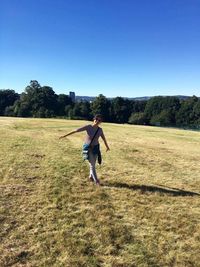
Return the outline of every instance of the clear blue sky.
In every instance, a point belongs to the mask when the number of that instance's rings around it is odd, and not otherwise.
[[[41,85],[50,85],[56,93],[68,93],[68,91],[75,91],[77,95],[86,95],[95,96],[101,93],[108,97],[123,96],[131,97],[161,95],[200,95],[200,0],[0,0],[0,89],[7,88],[22,92],[32,79],[38,80]]]

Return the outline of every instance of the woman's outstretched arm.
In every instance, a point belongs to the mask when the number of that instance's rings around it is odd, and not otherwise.
[[[77,132],[77,130],[73,130],[75,131],[72,131],[65,135],[59,137],[59,139],[61,139],[73,134]]]
[[[67,134],[60,137],[58,138],[60,139],[64,138],[75,133],[85,131],[86,130],[88,126],[87,125],[82,127],[81,127],[75,130],[70,132]]]

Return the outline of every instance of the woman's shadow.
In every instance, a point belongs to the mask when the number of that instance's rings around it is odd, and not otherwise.
[[[112,182],[114,183],[109,182],[105,182],[101,185],[103,186],[113,188],[118,188],[134,190],[134,191],[137,190],[141,191],[141,193],[153,192],[153,193],[157,192],[163,194],[165,194],[173,196],[200,196],[200,194],[196,192],[188,191],[171,187],[160,185],[144,185],[134,184],[130,185],[125,183],[117,182]]]

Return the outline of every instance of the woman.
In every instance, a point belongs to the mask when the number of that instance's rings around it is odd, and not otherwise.
[[[102,121],[102,117],[99,113],[98,115],[95,115],[92,125],[90,125],[90,124],[77,129],[65,135],[60,137],[60,139],[66,137],[75,133],[85,131],[87,132],[85,140],[85,145],[89,145],[90,147],[89,151],[89,155],[88,159],[90,168],[90,174],[89,179],[93,181],[96,185],[100,185],[100,182],[97,176],[96,170],[95,166],[97,158],[100,152],[99,146],[100,148],[99,142],[99,138],[100,136],[103,140],[106,147],[106,151],[110,150],[104,134],[102,128],[99,127],[99,126]]]

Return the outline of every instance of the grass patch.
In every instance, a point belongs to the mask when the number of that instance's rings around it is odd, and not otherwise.
[[[88,178],[88,165],[81,160],[81,146],[84,138],[82,132],[61,141],[57,137],[84,124],[82,121],[0,118],[0,192],[0,266],[103,266],[124,267],[134,266],[138,267],[153,266],[199,266],[200,258],[200,229],[199,225],[200,215],[200,152],[198,148],[200,143],[200,133],[196,132],[164,128],[109,124],[103,124],[103,128],[111,148],[111,152],[107,153],[102,145],[103,159],[103,166],[98,168],[98,173],[103,186],[98,188],[91,184]]]

